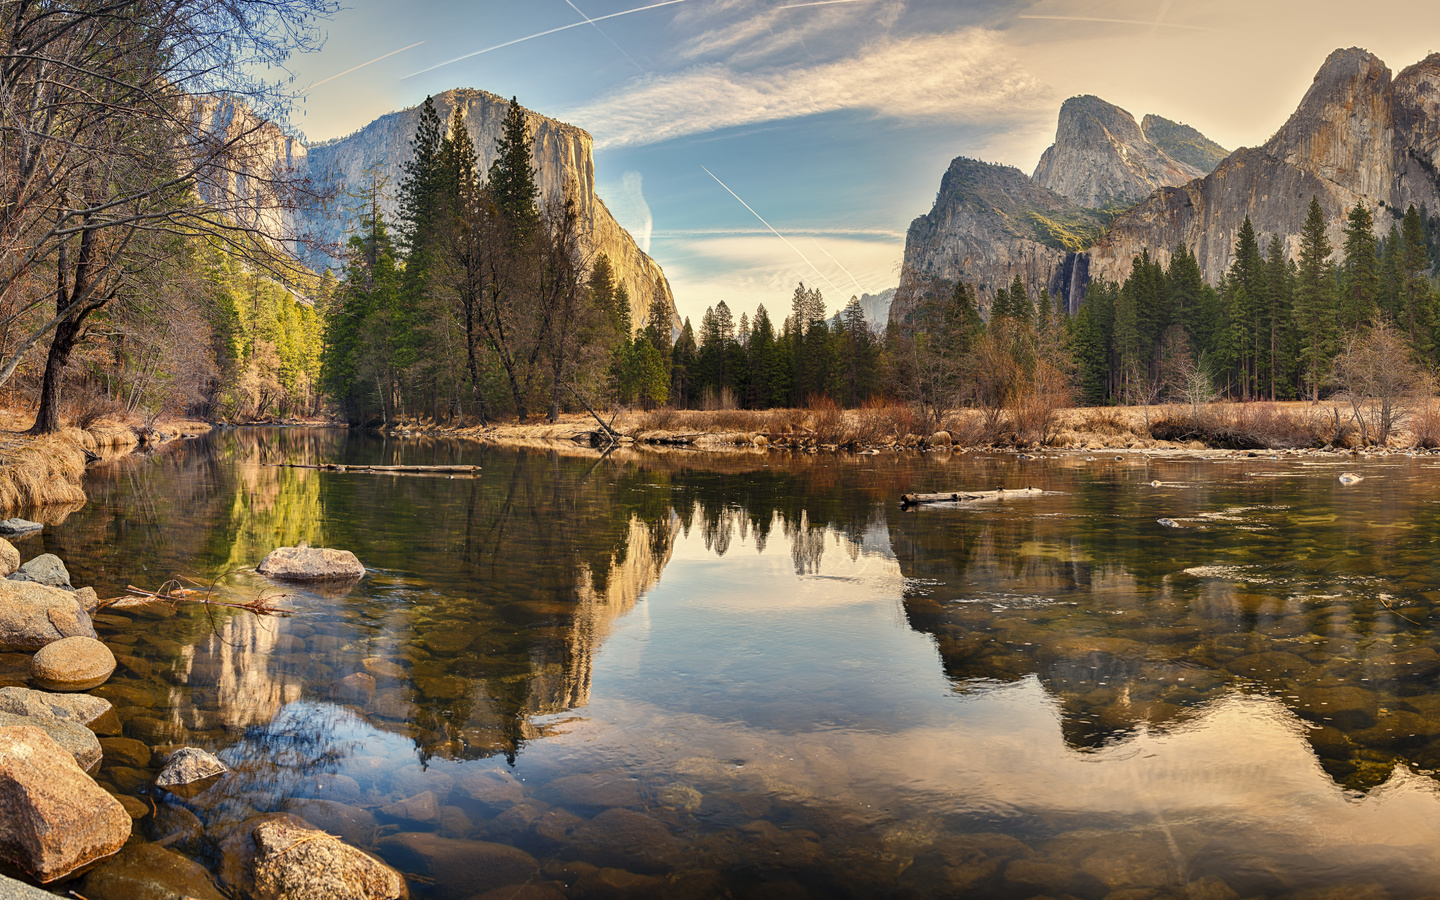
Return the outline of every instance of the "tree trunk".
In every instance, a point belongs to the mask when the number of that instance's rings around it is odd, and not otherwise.
[[[64,370],[81,333],[81,323],[74,318],[63,320],[57,325],[49,352],[41,387],[40,404],[35,422],[29,432],[32,436],[56,433],[61,429],[60,406]]]

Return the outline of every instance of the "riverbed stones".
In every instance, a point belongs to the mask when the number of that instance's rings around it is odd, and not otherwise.
[[[103,684],[114,671],[116,664],[115,657],[106,645],[96,638],[78,635],[53,642],[40,649],[32,659],[30,673],[32,683],[43,689],[66,692],[85,691]]]
[[[184,747],[172,752],[155,781],[155,785],[183,797],[196,789],[204,789],[229,771],[228,767],[211,753],[195,747]]]
[[[111,703],[101,698],[79,693],[57,693],[18,687],[0,688],[0,712],[21,716],[68,721],[87,727],[112,709]]]
[[[44,528],[42,524],[16,517],[0,520],[0,534],[7,537],[29,535],[40,531]]]
[[[21,559],[19,551],[7,540],[0,538],[0,577],[8,577],[13,574],[19,569]]]
[[[131,834],[131,818],[117,800],[98,786],[47,733],[34,725],[0,726],[0,858],[26,872],[41,883],[51,882],[119,851]]]
[[[72,589],[69,572],[60,558],[53,554],[46,553],[27,561],[9,576],[10,580],[35,583],[63,589]]]
[[[336,835],[349,844],[357,846],[368,846],[373,842],[378,826],[375,817],[366,810],[333,801],[313,799],[289,800],[285,805],[285,811],[298,816],[322,830]]]
[[[426,825],[438,822],[440,815],[440,806],[436,794],[432,791],[425,791],[421,794],[386,805],[381,808],[381,813],[390,818]]]
[[[448,839],[431,833],[409,832],[383,838],[376,848],[381,857],[402,870],[422,875],[434,882],[435,896],[444,900],[460,900],[501,886],[526,882],[537,875],[539,867],[534,857],[522,850],[508,845],[481,841]]]
[[[0,727],[27,726],[41,729],[57,744],[70,754],[81,768],[87,772],[92,771],[101,760],[103,755],[98,737],[86,727],[75,722],[51,718],[41,718],[0,713]]]
[[[157,843],[134,842],[128,845],[115,857],[86,875],[79,889],[79,894],[90,900],[173,900],[178,897],[196,900],[223,900],[223,896],[203,866]]]
[[[355,580],[364,576],[365,568],[352,552],[327,548],[295,547],[279,547],[269,553],[256,569],[260,574],[281,580],[300,581],[332,581]]]
[[[252,831],[253,860],[251,897],[255,900],[394,900],[409,897],[405,881],[397,871],[369,855],[322,831],[299,826],[292,822],[273,820],[259,824]]]
[[[36,651],[50,644],[67,637],[97,637],[93,624],[73,592],[34,583],[0,579],[0,651]]]

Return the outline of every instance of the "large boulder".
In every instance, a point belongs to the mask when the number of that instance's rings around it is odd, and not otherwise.
[[[40,649],[31,660],[30,673],[31,680],[37,687],[62,692],[85,691],[103,684],[115,670],[116,662],[113,654],[105,644],[93,637],[73,636],[53,642]]]
[[[0,579],[0,652],[26,651],[33,652],[64,638],[78,636],[93,638],[97,636],[90,618],[73,592],[34,583]]]
[[[75,722],[51,718],[25,716],[0,713],[0,728],[21,725],[41,729],[57,744],[71,755],[79,766],[87,772],[93,771],[103,757],[103,751],[97,736],[86,727]]]
[[[8,577],[17,571],[20,566],[20,552],[7,540],[0,538],[0,577]]]
[[[32,534],[40,531],[44,528],[42,524],[20,518],[10,518],[0,521],[0,535],[11,536],[19,536]]]
[[[261,815],[245,822],[222,843],[221,878],[236,894],[259,900],[397,900],[408,897],[407,885],[398,872],[373,857],[316,828],[297,816],[282,813]]]
[[[86,694],[72,693],[56,693],[17,687],[0,688],[0,711],[14,715],[73,722],[87,727],[113,708],[108,700]]]
[[[131,834],[131,819],[120,802],[98,786],[45,731],[31,725],[0,726],[0,858],[45,884],[118,852]]]
[[[62,560],[57,555],[46,553],[32,559],[20,566],[14,573],[9,576],[11,580],[36,583],[64,589],[72,589],[69,573]]]
[[[267,555],[257,568],[258,573],[275,579],[297,581],[338,581],[360,579],[365,573],[365,568],[351,551],[301,546],[277,548]]]

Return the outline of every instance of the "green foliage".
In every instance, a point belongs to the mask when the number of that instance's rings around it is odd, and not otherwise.
[[[1032,227],[1035,240],[1051,248],[1071,252],[1081,252],[1096,244],[1105,233],[1106,223],[1088,214],[1078,213],[1053,217],[1039,211],[1030,211],[1026,214]]]

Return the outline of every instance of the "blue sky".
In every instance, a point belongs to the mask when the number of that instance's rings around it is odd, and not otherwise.
[[[695,319],[722,299],[737,311],[786,309],[796,281],[819,286],[833,309],[853,295],[895,286],[908,223],[928,211],[945,167],[957,154],[1004,162],[1030,172],[1053,136],[1059,104],[1073,94],[1094,93],[1141,117],[1150,111],[1194,126],[1228,148],[1260,144],[1284,122],[1329,51],[1346,45],[1370,48],[1396,71],[1440,48],[1440,6],[1429,0],[1344,0],[974,0],[422,0],[406,3],[353,0],[331,21],[324,50],[291,60],[297,87],[312,85],[292,120],[313,142],[349,133],[377,117],[453,87],[473,87],[517,98],[528,108],[586,128],[595,138],[600,194],[670,276],[681,314]]]

